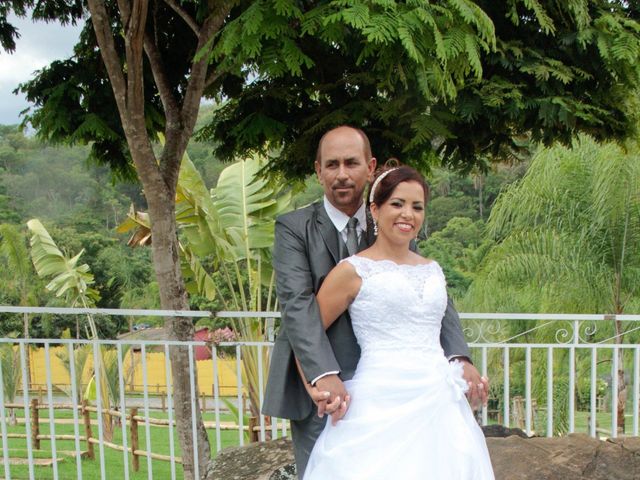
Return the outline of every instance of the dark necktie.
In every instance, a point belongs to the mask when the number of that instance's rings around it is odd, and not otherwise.
[[[358,250],[358,241],[357,232],[356,228],[359,220],[355,217],[351,217],[347,224],[347,233],[346,244],[348,253],[350,256],[356,254]]]

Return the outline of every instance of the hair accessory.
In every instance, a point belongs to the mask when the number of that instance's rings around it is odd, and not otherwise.
[[[374,182],[371,188],[369,198],[369,203],[373,203],[374,193],[375,195],[375,190],[380,182],[391,172],[398,169],[400,167],[396,167],[388,170],[379,175]]]

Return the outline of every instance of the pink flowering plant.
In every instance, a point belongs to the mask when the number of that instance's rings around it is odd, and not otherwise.
[[[209,337],[209,341],[217,346],[217,351],[221,357],[235,356],[235,347],[231,346],[224,346],[220,347],[219,344],[225,342],[234,342],[238,340],[237,334],[234,330],[227,326],[222,328],[218,328],[210,332]]]

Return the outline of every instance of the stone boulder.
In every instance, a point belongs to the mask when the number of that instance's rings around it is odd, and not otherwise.
[[[560,438],[524,437],[517,432],[512,436],[500,437],[509,430],[496,429],[485,432],[489,449],[497,480],[640,480],[640,438],[632,437],[602,441],[594,439],[584,434],[573,434]],[[223,480],[296,480],[291,443],[289,439],[279,439],[274,441],[254,444],[244,447],[225,449],[216,458],[213,468],[213,478]]]
[[[292,445],[290,440],[281,438],[273,441],[253,443],[243,447],[236,447],[224,449],[219,453],[215,459],[213,466],[212,478],[219,480],[270,480],[275,471],[287,466],[292,472],[290,478],[295,479],[294,459]],[[282,477],[283,480],[288,477]]]
[[[526,480],[640,480],[640,438],[614,439],[603,441],[592,438],[585,434],[572,434],[564,437],[550,438],[537,437],[526,439],[515,436],[504,438],[488,438],[487,442],[497,479]]]

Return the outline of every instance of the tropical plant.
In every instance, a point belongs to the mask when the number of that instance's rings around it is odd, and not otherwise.
[[[525,177],[502,193],[493,209],[488,224],[488,232],[498,243],[488,254],[469,291],[465,303],[467,308],[486,311],[596,313],[621,314],[627,311],[640,309],[640,219],[640,157],[634,144],[626,151],[616,144],[600,144],[585,136],[575,141],[571,148],[557,146],[541,149],[537,152]],[[599,329],[599,341],[612,337],[616,343],[637,340],[637,332],[627,332],[620,321],[614,320]],[[625,390],[623,350],[619,350],[619,382],[618,427],[624,428],[624,406]],[[539,328],[531,341],[554,341],[555,328]],[[564,358],[557,358],[559,371],[562,375],[567,363]],[[589,368],[578,360],[578,368]]]
[[[2,378],[5,403],[14,403],[21,382],[20,377],[22,371],[20,367],[20,354],[18,349],[10,343],[0,344],[0,361],[2,368]],[[9,421],[11,425],[17,425],[17,420],[15,411],[12,407],[9,411]]]
[[[92,355],[92,345],[86,344],[74,348],[73,355],[74,359],[75,381],[76,389],[75,393],[76,399],[82,399],[85,386],[84,381],[84,373],[88,364],[88,360]],[[68,374],[70,381],[72,372],[71,365],[71,361],[69,352],[67,348],[63,348],[62,350],[56,351],[55,355],[60,361],[63,367]],[[58,389],[65,393],[68,397],[72,397],[74,392],[71,389],[71,381],[69,384],[55,385]]]
[[[98,292],[89,286],[93,283],[93,277],[87,264],[77,265],[84,250],[72,257],[65,255],[57,246],[46,229],[38,219],[32,219],[26,223],[32,234],[31,241],[31,258],[39,276],[51,279],[45,288],[53,293],[58,297],[63,297],[68,304],[74,307],[81,306],[86,308],[94,304],[99,298]],[[95,334],[95,324],[89,319],[91,324],[92,334]]]
[[[4,258],[9,276],[4,284],[4,288],[15,291],[18,297],[20,306],[38,305],[38,290],[39,286],[29,256],[24,235],[15,227],[6,223],[0,226],[0,254]],[[27,339],[30,337],[29,326],[30,321],[29,314],[25,312],[23,315],[23,338]],[[30,355],[26,355],[27,380],[31,381]]]
[[[186,154],[181,166],[176,203],[176,217],[182,233],[180,245],[183,271],[188,291],[199,294],[210,300],[218,297],[226,310],[245,311],[275,311],[277,307],[274,272],[271,265],[271,249],[273,242],[275,217],[290,208],[291,194],[275,181],[260,176],[265,164],[264,160],[256,156],[236,162],[223,170],[214,189],[209,191]],[[252,415],[258,415],[260,407],[258,385],[258,364],[263,363],[263,375],[267,374],[268,360],[266,349],[262,350],[262,363],[258,360],[258,350],[252,347],[242,349],[243,381],[248,390]],[[263,341],[269,327],[261,318],[231,319],[234,330],[241,341]],[[127,221],[120,226],[119,233],[135,229],[129,243],[133,245],[146,245],[149,239],[148,215],[131,210]]]
[[[84,250],[73,256],[65,255],[57,246],[46,229],[38,219],[32,219],[27,222],[27,226],[32,233],[31,242],[31,255],[34,265],[39,276],[51,279],[45,288],[54,293],[58,297],[64,297],[67,304],[72,307],[80,306],[86,308],[93,307],[99,298],[98,292],[90,286],[93,282],[93,277],[87,264],[77,265]],[[99,358],[94,358],[94,369],[99,360],[101,397],[104,403],[104,408],[109,409],[114,397],[108,382],[107,365],[105,358],[105,349],[100,345],[99,350]],[[97,328],[92,315],[88,313],[86,317],[87,336],[92,339],[98,340]],[[113,424],[111,415],[104,415],[103,420],[105,431],[105,439],[110,440],[113,434]]]

